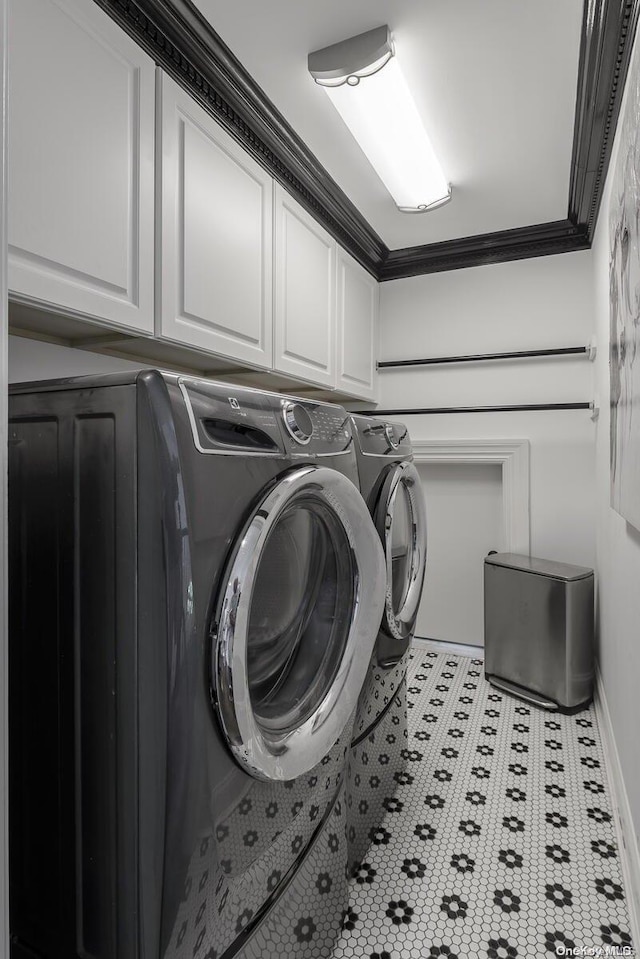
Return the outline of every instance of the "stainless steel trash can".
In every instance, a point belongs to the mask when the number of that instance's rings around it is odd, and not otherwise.
[[[590,703],[593,693],[593,569],[508,553],[494,553],[484,560],[485,677],[495,686],[544,708],[565,711],[576,711]]]

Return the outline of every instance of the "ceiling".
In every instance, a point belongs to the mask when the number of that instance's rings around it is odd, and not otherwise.
[[[195,0],[195,5],[391,250],[565,219],[567,210],[583,0],[420,0],[325,0],[320,4],[290,0]],[[445,207],[419,215],[400,213],[321,88],[308,76],[307,53],[384,23],[391,26],[400,63],[453,189],[453,200]]]

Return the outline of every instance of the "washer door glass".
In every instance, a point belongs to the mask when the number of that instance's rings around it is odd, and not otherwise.
[[[426,564],[427,535],[424,497],[419,475],[413,463],[405,462],[391,468],[383,484],[376,512],[376,524],[385,550],[386,570],[385,628],[395,639],[406,639],[413,631],[422,593]]]
[[[306,467],[288,474],[266,497],[239,538],[230,563],[216,614],[213,682],[218,711],[231,748],[242,765],[260,778],[291,779],[312,768],[332,747],[341,734],[356,703],[377,632],[384,604],[384,560],[376,532],[356,487],[344,475],[325,468]]]
[[[356,580],[354,557],[345,528],[333,510],[319,496],[302,492],[288,504],[267,539],[254,584],[247,638],[247,678],[252,707],[257,721],[267,731],[285,733],[294,729],[314,712],[328,692],[345,651],[353,617]]]

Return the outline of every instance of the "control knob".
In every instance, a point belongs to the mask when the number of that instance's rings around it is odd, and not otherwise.
[[[301,445],[305,445],[309,443],[313,434],[313,423],[309,414],[305,408],[299,403],[290,402],[285,405],[283,410],[283,414],[285,425],[289,433],[296,442]]]
[[[372,434],[376,435],[383,434],[392,449],[397,449],[399,445],[399,441],[396,441],[393,425],[389,423],[375,423],[377,424],[367,427],[364,431],[365,434]]]
[[[384,430],[386,438],[388,442],[392,449],[398,449],[399,444],[396,440],[394,430],[392,424],[386,424]]]

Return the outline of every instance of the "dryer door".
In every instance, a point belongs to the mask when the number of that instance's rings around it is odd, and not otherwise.
[[[296,469],[284,477],[261,502],[235,544],[214,619],[212,659],[213,694],[223,730],[237,761],[257,778],[289,781],[313,768],[327,754],[342,733],[359,697],[384,607],[384,560],[380,541],[360,492],[346,477],[334,470],[312,466]]]
[[[386,586],[384,628],[394,639],[403,640],[410,636],[414,627],[422,592],[426,563],[427,535],[425,502],[419,475],[413,463],[407,461],[390,468],[382,486],[374,516],[376,526],[384,548],[386,565]]]

